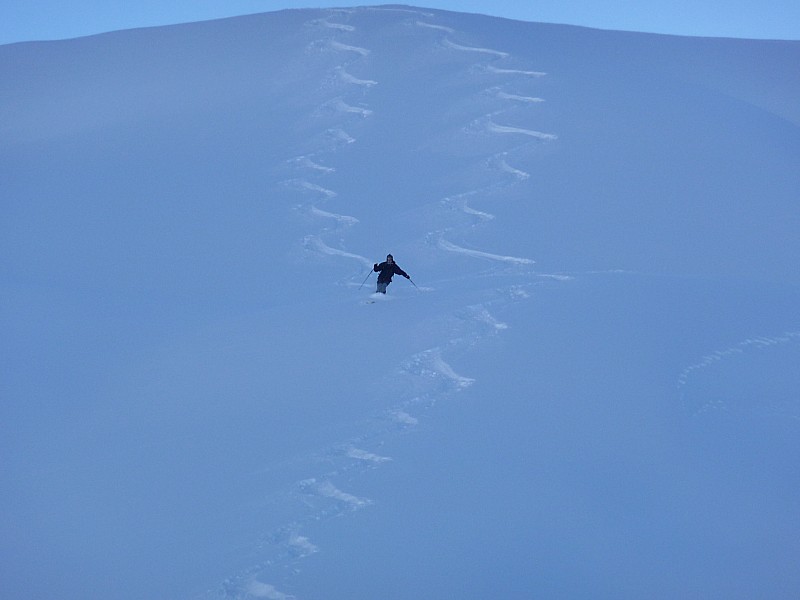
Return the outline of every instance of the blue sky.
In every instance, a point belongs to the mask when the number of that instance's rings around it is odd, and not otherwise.
[[[567,2],[560,0],[428,0],[415,5],[450,10],[488,14],[521,20],[573,24],[600,28],[699,36],[785,39],[800,40],[800,3],[795,0],[764,0],[760,3],[749,0],[671,0],[667,2],[663,0],[574,0]],[[0,43],[74,37],[113,30],[187,22],[290,8],[349,6],[358,4],[340,0],[179,0],[167,2],[160,0],[140,0],[130,3],[101,0],[81,0],[67,3],[60,0],[27,0],[23,2],[3,2],[0,6]]]

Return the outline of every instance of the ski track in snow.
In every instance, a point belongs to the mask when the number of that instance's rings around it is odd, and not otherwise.
[[[246,597],[255,598],[264,598],[270,600],[294,600],[295,597],[280,592],[273,586],[253,579],[246,585],[244,589]]]
[[[351,74],[343,67],[338,67],[336,70],[339,79],[345,83],[368,88],[378,84],[378,82],[374,80],[357,78]]]
[[[504,75],[520,75],[528,77],[532,77],[536,78],[545,76],[547,73],[539,71],[535,71],[514,69],[506,69],[495,67],[497,66],[489,65],[486,68],[488,72]]]
[[[488,183],[483,187],[466,191],[446,197],[442,202],[444,207],[455,208],[475,218],[479,224],[494,220],[494,215],[468,205],[467,199],[479,199],[530,179],[530,174],[508,163],[508,151],[489,157],[488,164],[505,177],[501,180]],[[443,33],[442,44],[451,50],[485,56],[484,62],[478,64],[488,74],[502,76],[512,80],[521,78],[543,78],[547,74],[537,70],[499,67],[496,63],[502,63],[512,58],[510,53],[497,49],[464,45],[453,40],[458,33],[450,28],[417,20],[416,25]],[[528,128],[499,124],[493,119],[507,111],[500,109],[464,125],[464,131],[468,134],[473,132],[522,139],[514,146],[521,147],[534,143],[552,142],[558,139],[556,134],[543,132]],[[462,232],[458,226],[428,233],[428,239],[437,239],[436,247],[441,251],[458,253],[471,258],[523,265],[534,264],[532,259],[513,257],[475,249],[469,249],[446,240],[443,236]],[[509,108],[516,106],[534,106],[545,101],[543,98],[508,92],[501,86],[495,85],[485,90],[487,94],[508,103]]]
[[[380,463],[393,460],[389,457],[382,456],[353,447],[351,447],[347,452],[347,456],[354,459],[368,461],[374,463]]]
[[[365,48],[350,45],[342,43],[335,41],[331,41],[331,47],[335,50],[343,52],[353,52],[361,56],[368,56],[371,51]]]
[[[780,345],[800,341],[800,332],[785,332],[784,334],[773,337],[759,337],[747,339],[732,346],[722,350],[715,351],[703,357],[696,363],[685,368],[678,379],[678,387],[684,387],[696,373],[711,366],[721,362],[733,356],[743,354],[748,350]]]
[[[310,169],[324,173],[331,173],[335,172],[335,168],[325,166],[318,163],[313,160],[308,156],[300,156],[288,160],[286,164],[295,165],[301,168],[305,168]]]
[[[455,30],[449,27],[435,24],[428,23],[423,21],[415,21],[415,24],[421,27],[443,31],[450,34],[454,34]]]
[[[467,192],[453,197],[448,197],[442,200],[441,202],[444,206],[457,209],[468,215],[476,217],[481,221],[486,221],[495,219],[495,216],[484,211],[480,211],[471,207],[467,203],[467,198],[475,194],[477,192]]]
[[[499,125],[490,120],[488,120],[487,127],[488,131],[497,133],[520,134],[543,140],[553,140],[558,139],[556,135],[523,128]]]
[[[291,179],[283,182],[283,185],[305,192],[309,192],[321,195],[326,199],[330,199],[334,198],[338,195],[335,191],[325,188],[320,185],[301,179]]]
[[[335,147],[341,146],[345,146],[356,142],[356,140],[342,128],[331,128],[324,131],[324,136],[333,142]]]
[[[349,510],[354,510],[362,508],[372,503],[370,499],[361,498],[349,493],[343,491],[336,487],[331,481],[327,480],[319,482],[315,479],[312,479],[301,482],[301,490],[305,493],[313,496],[317,495],[334,500]]]
[[[356,260],[369,269],[373,267],[373,262],[363,256],[337,249],[328,245],[317,235],[310,235],[305,238],[304,243],[304,247],[314,250],[319,253],[330,256],[341,257]]]
[[[458,370],[456,359],[486,338],[499,335],[509,327],[492,314],[493,308],[528,300],[538,277],[566,281],[571,277],[536,273],[528,269],[516,273],[529,281],[496,289],[492,297],[480,304],[467,306],[443,319],[446,343],[416,352],[398,365],[389,378],[404,378],[407,383],[394,404],[364,418],[361,434],[291,461],[294,469],[304,466],[307,476],[281,489],[269,491],[263,503],[295,507],[296,517],[271,530],[254,534],[253,551],[258,558],[202,597],[235,599],[258,598],[286,600],[295,598],[273,582],[287,580],[287,573],[297,572],[296,562],[327,549],[318,547],[307,535],[317,522],[365,510],[375,502],[350,488],[356,478],[393,461],[378,450],[387,439],[419,426],[425,410],[470,388],[476,380]],[[342,56],[326,77],[345,86],[333,86],[331,97],[320,105],[311,118],[340,119],[319,133],[320,146],[310,153],[285,160],[300,176],[282,182],[284,189],[308,199],[298,206],[317,220],[337,223],[337,228],[309,232],[302,240],[303,249],[325,260],[348,260],[370,270],[374,261],[347,249],[343,231],[359,224],[357,216],[342,215],[321,208],[320,203],[347,201],[335,190],[324,185],[324,178],[337,171],[335,156],[358,141],[344,129],[354,118],[368,119],[378,110],[367,102],[369,92],[379,81],[353,76],[347,68],[361,64],[373,51],[352,42],[359,29],[353,22],[362,11],[394,13],[438,39],[438,44],[457,53],[476,57],[476,72],[495,78],[484,92],[518,111],[545,101],[541,98],[515,93],[497,85],[498,76],[514,81],[545,76],[541,71],[497,67],[494,63],[510,60],[509,52],[457,43],[458,31],[446,25],[424,21],[436,17],[423,11],[392,7],[371,7],[360,9],[329,9],[325,17],[307,22],[305,27],[321,36],[309,47]],[[530,180],[530,174],[509,162],[510,152],[534,144],[556,140],[558,136],[528,128],[497,124],[493,119],[505,110],[496,111],[465,126],[466,130],[481,130],[487,135],[509,140],[507,150],[489,152],[485,160],[487,183],[468,190],[456,190],[435,204],[453,215],[462,214],[475,222],[465,227],[462,219],[450,217],[453,225],[426,235],[435,250],[489,263],[487,277],[505,273],[509,265],[516,268],[533,266],[534,260],[468,248],[444,238],[468,234],[474,224],[489,224],[497,217],[467,204]],[[335,245],[327,238],[334,233],[338,234]],[[357,94],[358,102],[347,97]]]
[[[283,577],[288,568],[294,570],[296,563],[326,549],[317,546],[308,535],[308,530],[321,521],[353,514],[372,506],[376,502],[337,482],[354,482],[357,478],[393,460],[377,450],[386,440],[419,426],[422,413],[466,390],[474,384],[474,379],[459,372],[448,355],[461,355],[488,337],[500,334],[509,327],[492,314],[492,302],[501,306],[530,297],[523,286],[517,285],[507,290],[499,289],[495,301],[468,306],[448,318],[447,344],[419,351],[398,365],[396,371],[387,376],[387,380],[407,379],[407,385],[398,386],[403,392],[395,405],[367,416],[362,433],[350,439],[297,459],[295,468],[305,465],[310,476],[271,493],[266,503],[282,506],[291,501],[302,510],[297,518],[261,535],[254,545],[262,559],[228,578],[221,587],[225,595],[221,596],[218,589],[209,597],[235,599],[246,598],[255,581],[264,592],[285,594],[272,584],[266,582],[268,578]]]
[[[515,94],[510,94],[499,90],[496,92],[496,96],[501,99],[512,100],[525,103],[534,103],[545,102],[542,98],[535,97],[523,96]]]
[[[394,12],[411,14],[429,18],[433,18],[436,16],[434,14],[422,11],[409,8],[404,8],[388,6],[381,6],[377,7],[373,6],[374,7],[367,7],[366,10],[369,11]]]
[[[491,49],[478,47],[471,47],[462,45],[452,42],[448,37],[442,42],[448,48],[460,51],[479,53],[490,55],[500,58],[507,58],[510,56],[508,53]]]
[[[474,379],[457,374],[451,366],[442,358],[442,350],[439,348],[434,348],[422,352],[416,355],[404,366],[404,370],[421,377],[443,378],[447,383],[457,389],[465,389],[474,383]]]
[[[702,357],[695,363],[683,369],[677,380],[677,386],[681,398],[685,403],[687,392],[694,379],[703,372],[734,358],[743,356],[748,353],[768,348],[800,342],[800,331],[788,331],[772,337],[761,336],[746,339],[732,346],[712,352]],[[699,415],[714,410],[729,410],[724,400],[717,400],[707,402],[695,410],[695,414]],[[788,411],[790,418],[800,419],[800,415],[795,408]]]
[[[523,181],[530,178],[530,174],[526,172],[511,166],[506,160],[506,154],[504,153],[494,158],[494,162],[501,171],[511,175],[517,179]]]
[[[438,246],[442,249],[451,252],[462,254],[467,256],[495,261],[515,264],[520,265],[528,265],[536,263],[531,259],[500,255],[464,248],[448,241],[444,239],[439,239]]]
[[[357,224],[360,221],[354,217],[328,212],[313,206],[310,210],[310,214],[317,217],[334,220],[342,225],[349,226]]]
[[[328,115],[345,114],[356,115],[365,118],[373,114],[371,110],[363,107],[351,105],[347,103],[341,98],[337,98],[325,103],[316,109],[313,116],[318,117]]]

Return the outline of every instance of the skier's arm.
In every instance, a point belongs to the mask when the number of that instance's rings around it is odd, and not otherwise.
[[[377,263],[376,262],[373,266],[373,271],[375,272],[379,272],[381,269],[379,264]]]
[[[408,279],[410,279],[409,275],[398,266],[395,264],[394,266],[394,270],[395,274],[400,275]]]

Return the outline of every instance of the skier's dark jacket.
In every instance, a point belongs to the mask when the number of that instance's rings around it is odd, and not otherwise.
[[[374,264],[374,265],[372,270],[379,273],[377,282],[382,283],[391,283],[393,275],[400,275],[404,277],[409,278],[406,272],[401,269],[396,263],[389,263],[385,261],[379,264]]]

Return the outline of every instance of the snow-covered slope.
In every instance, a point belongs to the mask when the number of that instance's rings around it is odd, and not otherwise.
[[[360,599],[459,598],[795,598],[800,590],[800,482],[797,477],[800,370],[799,273],[800,43],[679,38],[554,26],[399,6],[281,12],[189,25],[127,31],[74,40],[0,46],[0,289],[3,298],[0,535],[2,586],[7,597]],[[369,269],[391,252],[415,282],[396,277],[387,296],[368,304],[375,280]]]

